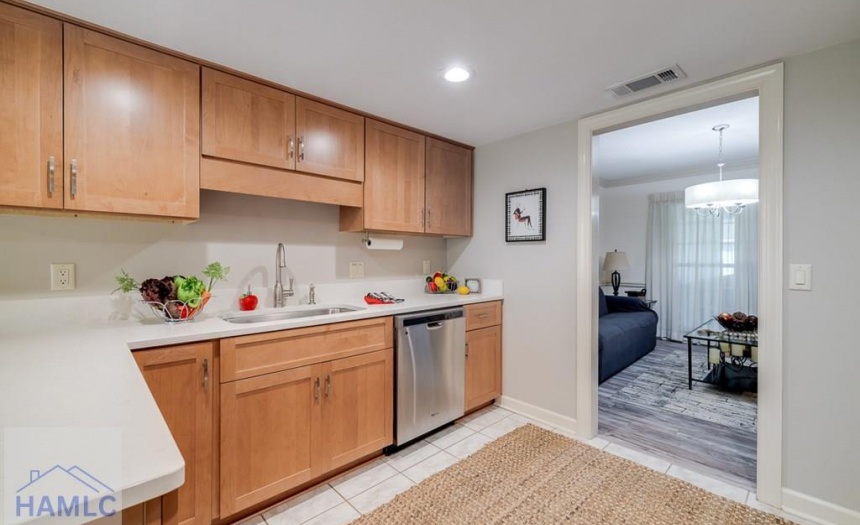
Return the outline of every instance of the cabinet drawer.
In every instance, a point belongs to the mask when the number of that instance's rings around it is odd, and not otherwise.
[[[389,348],[393,346],[393,326],[391,317],[341,323],[221,339],[221,382],[227,382],[311,364]]]
[[[500,325],[502,321],[502,314],[501,301],[469,305],[465,306],[466,322],[466,331],[479,329],[491,326]]]

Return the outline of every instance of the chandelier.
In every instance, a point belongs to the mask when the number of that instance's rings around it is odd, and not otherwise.
[[[723,168],[725,164],[723,160],[723,131],[731,126],[727,124],[722,124],[711,128],[719,133],[719,155],[717,165],[719,169],[719,181],[700,184],[685,188],[685,208],[694,209],[701,216],[711,216],[718,217],[722,211],[728,214],[733,215],[741,213],[746,205],[758,202],[758,179],[745,179],[723,180]]]

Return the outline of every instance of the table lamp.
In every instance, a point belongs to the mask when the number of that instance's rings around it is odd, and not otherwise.
[[[616,251],[606,253],[602,269],[607,272],[611,271],[611,282],[613,290],[613,295],[617,296],[621,282],[621,276],[619,271],[623,270],[625,271],[629,269],[629,264],[626,252],[620,252]]]

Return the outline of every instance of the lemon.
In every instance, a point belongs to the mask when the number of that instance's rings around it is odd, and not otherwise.
[[[457,290],[458,294],[463,295],[467,295],[470,293],[470,289],[466,286],[460,286]]]

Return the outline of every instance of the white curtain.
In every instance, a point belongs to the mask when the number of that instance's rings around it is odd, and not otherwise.
[[[758,205],[749,205],[738,215],[722,214],[718,217],[702,216],[684,207],[684,192],[658,193],[649,196],[649,213],[646,268],[646,284],[649,298],[658,300],[654,307],[659,316],[658,337],[681,341],[683,335],[719,313],[741,311],[748,314],[757,314]]]

